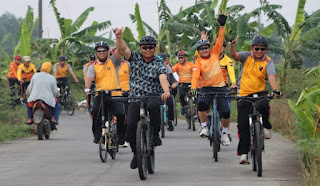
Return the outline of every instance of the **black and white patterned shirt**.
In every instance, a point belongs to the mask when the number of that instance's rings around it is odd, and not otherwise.
[[[153,58],[150,62],[146,62],[143,58],[142,54],[131,50],[131,56],[129,60],[130,64],[130,95],[131,97],[151,95],[152,94],[159,94],[163,92],[159,79],[160,74],[167,74],[167,70],[165,66],[162,61],[161,61],[156,57]]]

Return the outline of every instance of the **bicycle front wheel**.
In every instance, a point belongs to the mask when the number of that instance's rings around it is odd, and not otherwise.
[[[263,135],[261,129],[261,123],[257,121],[254,124],[255,129],[254,138],[254,144],[255,158],[256,164],[257,176],[260,177],[262,176],[262,145]]]
[[[161,134],[161,138],[164,138],[165,136],[165,131],[164,116],[164,110],[163,106],[160,106],[160,117],[161,115],[160,119],[161,117],[160,128]]]
[[[145,122],[142,118],[138,123],[137,127],[136,136],[136,148],[137,162],[139,174],[141,180],[145,180],[147,177],[147,171],[148,165],[146,151],[147,146],[146,143],[146,135],[145,126]]]
[[[190,118],[191,122],[192,130],[195,131],[195,118],[194,118],[196,113],[195,108],[193,104],[193,100],[191,98],[190,101],[191,99],[190,103],[190,107],[189,105],[190,109]]]
[[[213,120],[214,118],[213,122],[214,120],[213,127],[213,146],[212,144],[213,150],[213,156],[216,162],[218,161],[218,153],[220,144],[219,135],[219,131],[220,131],[218,127],[218,117],[217,113],[214,113],[214,117]]]
[[[66,98],[66,104],[65,102],[66,106],[66,110],[69,115],[73,115],[75,110],[75,104],[74,97],[72,95],[68,95]]]
[[[104,163],[107,161],[107,154],[108,144],[108,140],[105,136],[101,136],[99,146],[99,153],[101,161]]]

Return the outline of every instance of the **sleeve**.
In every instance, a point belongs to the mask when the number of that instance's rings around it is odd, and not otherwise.
[[[240,58],[239,56],[239,61],[242,63],[244,63],[247,59],[249,55],[249,52],[247,51],[245,52],[239,52]]]
[[[70,65],[71,64],[67,64],[69,72],[70,71],[72,71],[72,69]]]
[[[21,64],[18,68],[17,75],[18,80],[21,81],[21,77],[22,69],[20,68],[22,68]]]
[[[88,71],[87,75],[88,76],[86,77],[95,78],[95,70],[94,65],[91,65]]]
[[[159,70],[158,71],[159,75],[163,74],[167,74],[167,69],[163,63],[161,62],[156,62],[159,64],[158,67]]]
[[[220,53],[222,49],[223,44],[225,36],[225,27],[220,27],[219,31],[219,35],[218,35],[216,44],[215,44],[210,53],[212,55],[216,55],[220,54]]]
[[[276,75],[275,67],[273,61],[269,61],[266,66],[267,76],[274,75]]]
[[[200,64],[197,60],[196,63],[193,67],[193,72],[192,76],[191,89],[196,89],[197,87],[200,76],[200,65],[198,64]]]
[[[173,72],[177,72],[179,68],[179,64],[176,64],[172,69]]]
[[[10,70],[13,74],[15,78],[18,78],[17,73],[17,71],[15,69],[13,64],[10,64]]]
[[[57,65],[56,63],[53,67],[53,70],[54,72],[57,71]]]
[[[235,72],[233,62],[231,59],[227,64],[227,67],[228,73],[231,83],[236,83]]]
[[[84,65],[83,68],[83,72],[87,72],[88,70],[88,69],[87,65]]]
[[[135,65],[133,64],[137,61],[135,60],[139,58],[139,53],[133,50],[131,50],[131,55],[129,59],[126,60],[131,63],[133,65]]]

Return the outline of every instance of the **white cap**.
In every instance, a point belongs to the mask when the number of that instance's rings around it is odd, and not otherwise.
[[[25,61],[30,61],[30,56],[24,56],[23,59]]]

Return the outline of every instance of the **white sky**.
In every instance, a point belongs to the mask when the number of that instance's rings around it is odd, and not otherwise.
[[[89,14],[88,18],[84,24],[84,26],[89,26],[94,20],[100,22],[110,20],[112,24],[112,28],[124,26],[129,27],[134,33],[136,29],[136,25],[132,23],[129,17],[129,14],[134,14],[134,9],[136,1],[139,4],[141,16],[144,21],[150,25],[157,31],[158,29],[158,25],[157,0],[57,0],[57,7],[62,17],[74,20],[86,9],[91,6],[95,7],[95,10]],[[14,14],[18,17],[24,17],[27,9],[28,4],[33,8],[35,17],[38,17],[38,0],[1,0],[0,15],[7,11]],[[59,37],[60,33],[58,27],[52,8],[49,3],[50,0],[43,0],[43,37],[50,38]],[[294,21],[297,8],[298,0],[269,0],[270,4],[278,4],[283,6],[279,12],[287,19],[290,25],[292,25]],[[181,6],[185,8],[194,5],[195,0],[166,0],[167,5],[170,9],[172,14],[177,14]],[[243,5],[247,8],[241,13],[250,12],[259,6],[259,0],[229,0],[227,7],[228,6],[239,4]],[[305,10],[310,14],[320,8],[320,0],[307,0]]]

